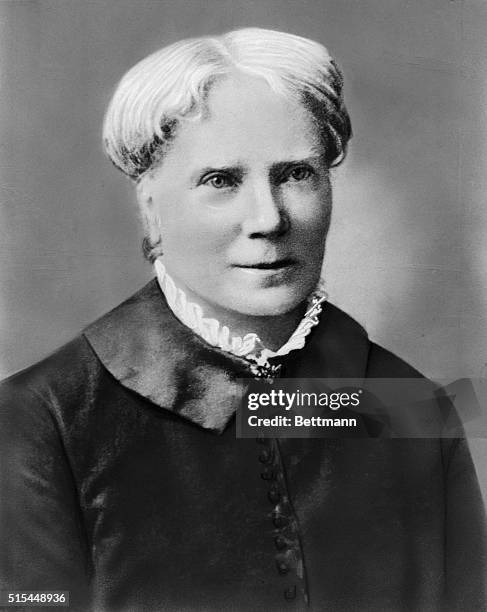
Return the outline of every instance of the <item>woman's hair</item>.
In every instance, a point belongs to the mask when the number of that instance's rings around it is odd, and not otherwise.
[[[135,180],[160,163],[174,138],[181,120],[204,117],[207,96],[213,84],[235,70],[263,78],[274,91],[298,100],[310,111],[322,138],[328,166],[336,166],[344,159],[351,134],[351,124],[342,95],[343,81],[342,74],[324,46],[311,40],[287,33],[257,28],[248,28],[230,32],[221,36],[187,39],[168,46],[152,54],[134,66],[120,81],[111,100],[105,117],[103,134],[105,150],[116,167]]]

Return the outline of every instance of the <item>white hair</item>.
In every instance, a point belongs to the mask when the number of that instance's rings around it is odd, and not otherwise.
[[[160,163],[172,140],[182,119],[197,118],[204,115],[207,96],[213,84],[235,70],[264,78],[274,91],[298,99],[310,112],[316,123],[324,144],[327,162],[330,166],[339,164],[343,160],[351,133],[350,119],[343,100],[343,79],[340,70],[324,46],[308,39],[287,33],[257,28],[247,28],[230,32],[218,37],[208,37],[183,40],[155,52],[131,68],[120,81],[111,100],[105,117],[103,134],[105,150],[116,167],[135,180]]]

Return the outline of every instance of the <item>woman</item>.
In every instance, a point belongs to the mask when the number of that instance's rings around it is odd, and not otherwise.
[[[158,52],[136,65],[120,82],[106,115],[104,133],[106,151],[116,166],[133,179],[146,233],[144,252],[155,265],[156,279],[46,360],[4,382],[1,393],[3,470],[2,547],[4,588],[19,590],[69,590],[71,607],[83,610],[438,610],[484,610],[486,554],[482,503],[466,440],[237,440],[234,415],[245,377],[332,378],[414,378],[420,375],[398,358],[369,341],[361,326],[325,300],[319,281],[332,204],[329,170],[344,158],[352,127],[342,97],[342,76],[324,46],[289,34],[249,28],[218,37],[183,41]]]

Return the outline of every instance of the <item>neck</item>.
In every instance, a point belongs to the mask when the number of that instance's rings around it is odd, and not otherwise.
[[[318,324],[323,302],[326,298],[326,293],[319,287],[306,302],[289,312],[278,316],[250,316],[220,308],[216,308],[212,303],[202,300],[185,286],[180,288],[166,271],[164,265],[160,260],[156,260],[155,267],[159,283],[169,305],[176,317],[211,345],[249,361],[252,373],[259,377],[273,372],[274,366],[270,364],[269,359],[287,354],[304,346],[306,338],[314,326]],[[205,313],[202,306],[206,307]]]
[[[222,325],[227,326],[231,331],[231,333],[242,337],[250,333],[255,333],[266,347],[274,351],[278,349],[287,341],[298,325],[305,313],[306,309],[306,304],[304,303],[290,312],[281,315],[273,316],[255,316],[242,314],[216,307],[210,303],[203,302],[200,298],[191,293],[191,291],[184,288],[187,293],[189,299],[197,303],[202,307],[205,317],[217,319]]]
[[[223,308],[201,298],[175,276],[169,273],[161,261],[157,260],[155,266],[159,281],[169,303],[177,315],[185,313],[182,320],[190,327],[197,329],[201,324],[195,322],[204,320],[217,322],[224,332],[226,327],[232,337],[239,337],[243,338],[249,334],[255,338],[257,336],[263,346],[272,351],[278,350],[284,345],[296,329],[307,309],[307,303],[304,302],[290,312],[274,316],[256,316],[244,314]],[[208,332],[212,338],[211,343],[219,344],[212,332]],[[192,305],[188,310],[185,304]],[[201,334],[206,338],[206,333]]]
[[[184,291],[189,301],[196,303],[202,308],[204,317],[218,320],[222,326],[227,326],[230,330],[231,334],[243,337],[249,333],[256,334],[264,345],[271,350],[277,350],[286,342],[298,325],[306,310],[305,303],[285,314],[274,316],[254,316],[231,311],[204,300],[196,294],[176,277],[171,275],[178,288]]]

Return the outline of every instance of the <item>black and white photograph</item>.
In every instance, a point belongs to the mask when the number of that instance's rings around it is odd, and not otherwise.
[[[487,2],[481,0],[1,0],[0,17],[0,609],[63,608],[77,612],[470,612],[487,610]],[[371,388],[388,388],[377,413],[370,408]]]

